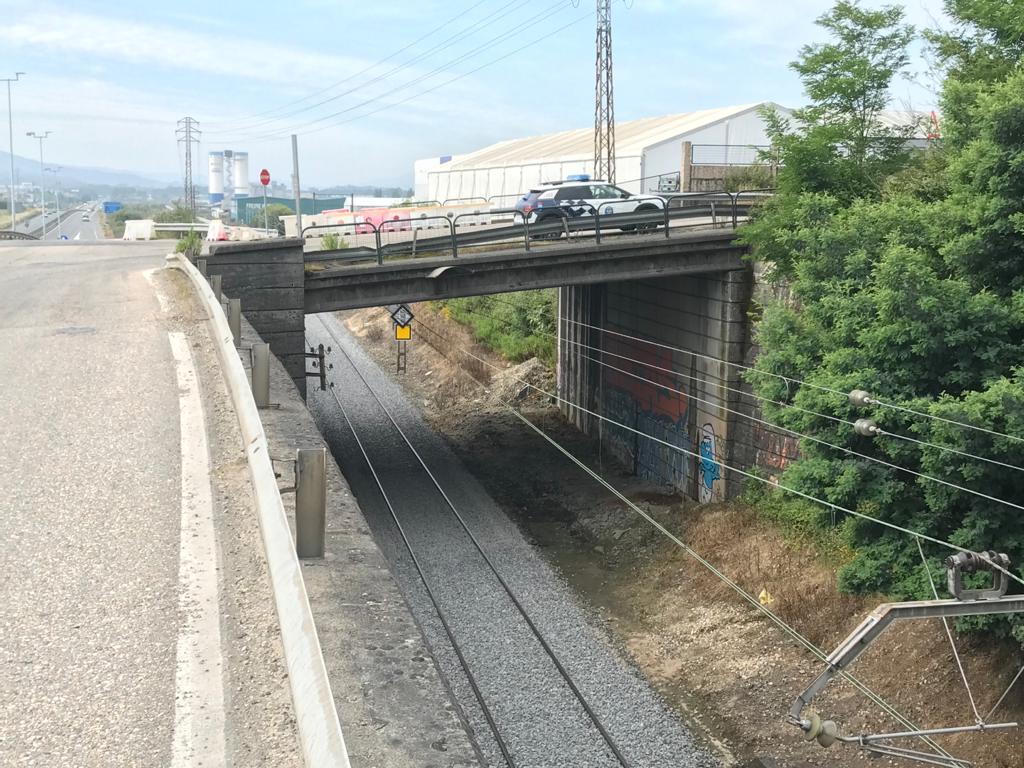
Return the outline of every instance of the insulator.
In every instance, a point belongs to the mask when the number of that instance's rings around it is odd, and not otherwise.
[[[860,435],[870,437],[875,437],[880,431],[875,421],[871,419],[862,418],[857,420],[854,425],[855,431]]]
[[[871,400],[870,393],[864,390],[854,389],[848,395],[850,404],[856,407],[865,407],[871,404]]]

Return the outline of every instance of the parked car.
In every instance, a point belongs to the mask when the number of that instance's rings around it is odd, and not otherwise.
[[[576,175],[563,181],[546,184],[531,190],[518,201],[515,208],[530,224],[559,222],[568,217],[593,216],[596,209],[601,217],[622,214],[649,212],[663,210],[666,204],[664,198],[648,195],[636,195],[606,182],[591,180],[587,175]],[[620,227],[623,230],[654,230],[660,223],[652,217],[652,221]],[[549,236],[558,237],[560,233],[550,233]]]

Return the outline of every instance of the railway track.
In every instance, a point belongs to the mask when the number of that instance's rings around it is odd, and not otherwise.
[[[311,407],[411,605],[487,765],[496,766],[636,767],[717,765],[632,668],[627,666],[588,620],[568,589],[525,542],[515,527],[386,378],[332,317],[309,318],[306,332],[311,342],[331,346],[333,390],[311,395]]]

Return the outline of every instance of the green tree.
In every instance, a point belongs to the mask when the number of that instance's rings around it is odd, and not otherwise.
[[[284,233],[284,226],[281,217],[284,216],[294,215],[294,210],[288,206],[283,204],[275,203],[268,205],[266,209],[267,217],[267,225],[269,229],[278,231],[282,236]],[[253,225],[257,227],[263,225],[263,218],[262,213],[254,218]]]
[[[780,193],[743,235],[759,258],[769,260],[791,289],[791,300],[766,305],[756,333],[762,351],[750,380],[758,395],[802,410],[764,403],[766,417],[791,429],[866,456],[1012,502],[1024,500],[1024,473],[969,458],[975,454],[1020,467],[1024,462],[1020,442],[889,409],[858,410],[832,391],[788,384],[794,378],[841,393],[864,388],[883,401],[1006,434],[1024,436],[1024,77],[1016,50],[1021,38],[1003,34],[1009,19],[1003,8],[1016,2],[949,2],[963,47],[946,56],[949,73],[943,89],[944,139],[941,145],[909,155],[895,140],[876,145],[877,131],[857,116],[879,111],[886,72],[865,66],[859,50],[878,51],[879,40],[887,54],[872,59],[895,69],[905,60],[890,49],[905,45],[905,34],[878,33],[880,21],[889,29],[900,22],[892,8],[868,15],[842,1],[825,17],[839,47],[805,48],[799,68],[814,102],[800,113],[804,128],[783,138]],[[801,457],[783,472],[781,484],[825,501],[976,550],[1008,551],[1018,568],[1024,560],[1024,518],[1015,509],[807,439],[801,442]],[[855,517],[842,521],[841,533],[856,554],[839,572],[840,587],[854,591],[882,591],[900,597],[930,597],[915,542],[908,536]],[[959,450],[966,456],[891,437],[870,438],[857,435],[847,422],[862,417],[875,418],[884,431]],[[963,622],[1013,633],[1024,643],[1024,618]],[[867,38],[833,22],[838,16],[870,27]],[[794,517],[806,521],[807,504],[789,502]],[[832,513],[822,508],[817,522],[823,531],[831,527]],[[873,183],[863,184],[851,168],[867,170]],[[817,133],[818,125],[830,125],[830,140]],[[848,150],[830,152],[831,139]]]

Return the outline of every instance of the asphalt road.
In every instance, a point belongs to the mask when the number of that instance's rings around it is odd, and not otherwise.
[[[103,234],[98,221],[98,217],[95,211],[79,210],[73,210],[69,212],[62,212],[59,228],[55,218],[48,220],[48,230],[45,240],[58,240],[62,234],[69,240],[92,241],[103,239]],[[82,220],[88,214],[90,221]]]
[[[73,242],[0,244],[0,474],[0,766],[223,768],[227,765],[290,767],[298,763],[290,698],[258,532],[252,520],[250,488],[234,415],[220,378],[207,331],[183,277],[149,272],[163,266],[168,244],[107,242],[88,245]],[[241,533],[236,521],[251,521]]]
[[[330,315],[319,315],[306,321],[309,343],[330,345],[334,390],[347,410],[455,633],[517,766],[609,768],[620,765],[469,539],[452,512],[369,390],[384,401],[558,656],[633,768],[711,767],[716,763],[591,621],[568,587],[548,566],[511,521],[403,395],[399,387],[364,354],[350,334]],[[309,404],[408,600],[446,678],[472,726],[476,739],[492,765],[504,765],[487,723],[409,557],[375,481],[331,393],[311,390]],[[508,471],[517,471],[511,456]]]

